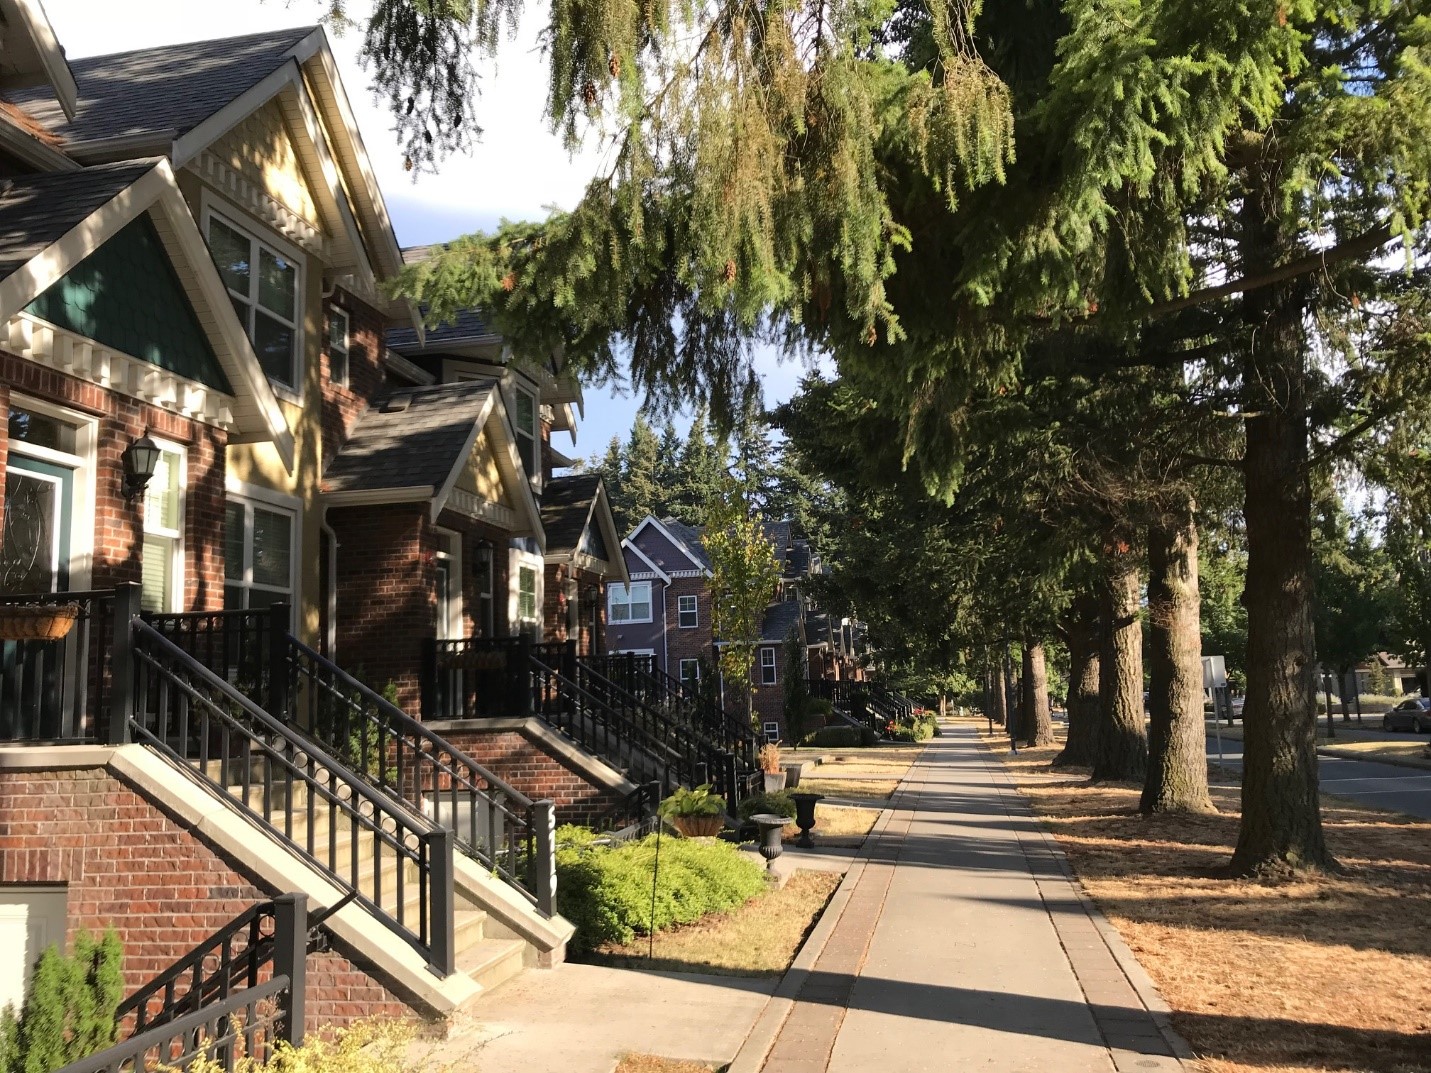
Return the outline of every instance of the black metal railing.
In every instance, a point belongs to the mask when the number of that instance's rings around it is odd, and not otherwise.
[[[638,838],[653,832],[660,821],[656,812],[662,797],[662,786],[658,781],[640,785],[626,796],[612,809],[596,818],[591,824],[592,829],[625,840]]]
[[[0,615],[6,607],[74,604],[79,612],[67,636],[57,640],[0,640],[0,742],[69,744],[103,740],[112,715],[113,681],[112,655],[117,622],[126,623],[138,610],[139,586],[125,585],[117,589],[28,595],[0,594]]]
[[[453,833],[378,790],[310,738],[280,721],[146,622],[133,623],[135,670],[133,736],[187,767],[212,790],[221,793],[260,826],[281,839],[416,950],[440,976],[453,971]]]
[[[555,914],[554,806],[551,801],[533,801],[314,650],[290,637],[285,651],[291,674],[288,705],[294,721],[379,789],[454,831],[457,847],[521,891],[547,916]]]
[[[322,947],[318,932],[326,917],[347,903],[347,899],[322,912],[308,915],[305,894],[291,893],[251,906],[156,976],[138,987],[118,1005],[115,1020],[128,1036],[140,1035],[226,998],[241,988],[257,986],[276,962],[278,974],[293,976],[307,953]]]
[[[285,673],[273,674],[272,667],[284,667],[291,614],[287,604],[278,604],[268,608],[159,614],[147,613],[142,617],[153,628],[277,719],[286,719],[288,677]]]

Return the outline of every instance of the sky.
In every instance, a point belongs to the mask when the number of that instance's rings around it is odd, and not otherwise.
[[[517,39],[505,46],[494,68],[484,63],[484,86],[475,111],[484,135],[469,154],[454,156],[440,163],[436,174],[407,173],[385,104],[374,99],[357,56],[360,38],[356,31],[329,37],[401,246],[427,244],[494,227],[501,219],[543,219],[550,207],[572,208],[601,162],[595,150],[571,156],[542,116],[547,68],[536,46],[536,21],[530,20]],[[315,0],[43,0],[57,36],[71,58],[314,24],[327,10],[327,3]],[[594,388],[587,390],[585,413],[572,454],[583,457],[601,452],[613,435],[625,436],[633,424],[641,399]],[[798,363],[778,363],[773,353],[760,362],[768,406],[791,396],[803,371]],[[362,17],[364,0],[349,0],[350,16]]]

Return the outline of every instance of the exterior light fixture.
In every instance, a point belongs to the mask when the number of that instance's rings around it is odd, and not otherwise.
[[[123,472],[123,488],[126,499],[132,502],[136,497],[141,496],[157,469],[162,451],[149,435],[146,428],[145,435],[131,443],[122,456]]]

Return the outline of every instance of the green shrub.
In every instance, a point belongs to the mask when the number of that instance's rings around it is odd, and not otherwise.
[[[829,700],[823,699],[813,699],[808,702],[807,711],[810,715],[818,716],[827,719],[833,715],[833,705]]]
[[[637,935],[694,922],[709,914],[735,908],[767,889],[763,868],[732,845],[721,841],[668,839],[661,841],[654,919],[652,915],[652,885],[656,862],[656,836],[625,843],[603,843],[591,831],[565,826],[557,831],[558,910],[577,929],[570,945],[572,953],[584,953],[608,942],[627,943]]]
[[[803,744],[819,748],[850,748],[863,744],[862,728],[850,726],[829,726],[808,735]]]
[[[658,805],[658,815],[665,818],[676,817],[701,817],[717,816],[725,814],[726,804],[725,799],[713,793],[711,784],[707,783],[693,789],[679,788]]]
[[[766,813],[780,815],[786,817],[794,817],[796,812],[794,800],[789,789],[772,793],[761,793],[750,796],[741,801],[738,807],[739,816],[743,820],[748,820],[754,815]]]
[[[21,1011],[17,1016],[9,1005],[0,1019],[0,1070],[4,1073],[48,1073],[111,1046],[116,1040],[115,1012],[124,995],[122,971],[123,949],[116,932],[111,928],[98,940],[83,930],[76,934],[73,954],[63,955],[55,945],[46,949],[36,964]]]

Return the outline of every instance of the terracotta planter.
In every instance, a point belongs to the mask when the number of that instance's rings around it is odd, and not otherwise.
[[[723,816],[715,816],[675,816],[670,818],[671,822],[682,835],[687,838],[712,837],[718,835],[725,825]]]
[[[785,789],[787,780],[787,773],[783,770],[777,773],[763,772],[764,784],[765,793],[774,793]]]
[[[17,605],[0,607],[0,640],[27,641],[53,641],[62,639],[70,632],[79,614],[79,605],[74,603],[67,604]]]

